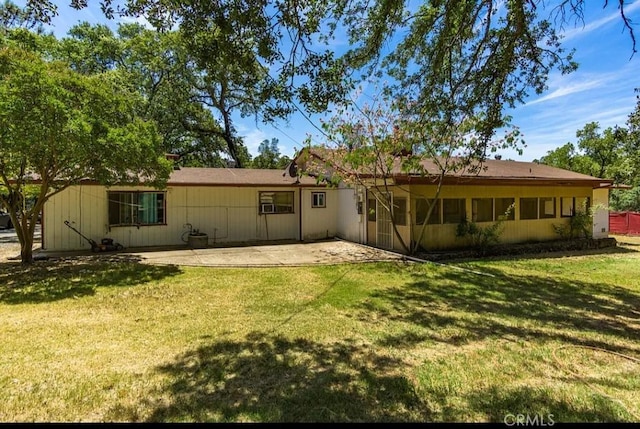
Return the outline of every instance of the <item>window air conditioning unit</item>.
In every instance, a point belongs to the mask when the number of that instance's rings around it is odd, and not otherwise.
[[[275,208],[274,204],[264,204],[264,202],[261,206],[261,213],[273,213],[275,212]]]

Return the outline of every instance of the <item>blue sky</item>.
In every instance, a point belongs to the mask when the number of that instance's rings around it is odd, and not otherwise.
[[[615,1],[603,10],[604,0],[585,0],[585,23],[567,24],[564,29],[564,45],[568,50],[576,48],[575,59],[579,64],[578,70],[568,75],[552,72],[548,82],[548,90],[539,96],[534,94],[525,103],[508,112],[522,132],[527,145],[521,156],[511,151],[502,153],[503,158],[528,161],[542,156],[548,151],[567,143],[576,141],[575,132],[589,122],[596,121],[604,128],[616,125],[624,126],[628,116],[635,108],[636,100],[634,88],[640,87],[640,52],[631,58],[632,44],[628,31],[624,30]],[[236,127],[252,154],[256,156],[259,143],[265,139],[277,138],[282,153],[290,156],[303,145],[307,135],[311,135],[314,142],[323,143],[318,132],[302,115],[295,115],[287,121],[282,121],[272,126],[262,124],[251,118],[235,118]],[[58,0],[59,14],[53,21],[51,29],[59,37],[64,36],[70,27],[81,21],[93,23],[106,23],[115,29],[117,22],[107,22],[100,11],[96,1],[90,1],[90,7],[79,11],[64,6],[67,2]],[[633,22],[640,23],[640,0],[628,1],[624,11]],[[640,49],[640,25],[634,25],[639,51]],[[24,1],[15,1],[20,5],[24,5]]]

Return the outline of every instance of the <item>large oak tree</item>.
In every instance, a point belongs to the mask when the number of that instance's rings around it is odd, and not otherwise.
[[[201,72],[197,86],[204,102],[220,112],[224,138],[234,158],[233,126],[230,112],[236,111],[268,120],[285,117],[295,110],[307,113],[326,112],[333,104],[352,103],[348,96],[360,79],[387,79],[386,92],[390,98],[401,100],[413,110],[402,112],[418,121],[431,120],[455,123],[472,114],[476,116],[476,131],[485,143],[508,122],[503,109],[520,104],[531,91],[544,92],[549,73],[554,67],[568,73],[576,68],[571,53],[563,50],[559,33],[565,26],[583,19],[585,0],[560,0],[549,2],[541,0],[426,0],[419,2],[388,0],[196,0],[188,2],[165,0],[101,0],[100,4],[107,18],[118,15],[143,16],[161,31],[179,30],[191,55]],[[57,12],[51,0],[27,0],[29,14],[45,22]],[[628,31],[635,52],[635,35],[623,0],[603,2],[603,6],[618,7],[622,23]],[[87,7],[87,0],[70,0],[70,4],[77,8]],[[348,48],[336,51],[334,46],[345,42]],[[477,147],[480,156],[487,148]]]
[[[199,68],[181,33],[176,31],[162,33],[147,29],[138,24],[121,24],[115,34],[107,26],[82,23],[71,28],[68,35],[55,46],[53,55],[69,63],[73,69],[85,74],[116,70],[126,75],[128,80],[142,95],[144,102],[139,113],[143,117],[155,121],[162,137],[164,151],[179,155],[181,165],[219,167],[228,165],[225,158],[230,156],[239,165],[244,165],[249,160],[249,154],[241,139],[237,136],[231,120],[223,121],[224,115],[231,115],[234,109],[216,108],[205,92],[206,88],[216,85],[219,81],[212,79],[208,86],[204,84],[206,72]]]

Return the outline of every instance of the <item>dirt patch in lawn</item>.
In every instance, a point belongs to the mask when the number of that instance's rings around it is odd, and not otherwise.
[[[0,262],[6,262],[10,260],[9,258],[17,257],[20,253],[20,245],[17,243],[5,243],[0,246]]]
[[[611,237],[615,239],[618,243],[620,246],[639,247],[640,247],[640,236],[620,235],[612,235]]]

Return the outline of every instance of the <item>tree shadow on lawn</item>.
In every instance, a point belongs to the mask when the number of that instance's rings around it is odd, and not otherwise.
[[[422,385],[418,394],[413,383],[402,374],[407,372],[406,364],[398,359],[380,354],[375,348],[349,340],[325,344],[307,339],[289,339],[279,336],[254,332],[239,340],[220,340],[178,356],[174,362],[156,369],[168,379],[166,384],[135,405],[118,404],[110,409],[104,417],[107,421],[191,422],[426,422],[434,420],[454,422],[479,420],[484,421],[503,422],[507,414],[528,414],[549,423],[548,414],[553,414],[554,421],[619,421],[629,417],[613,400],[595,395],[579,403],[566,396],[560,396],[551,388],[520,386],[503,386],[471,387],[470,391],[455,393],[438,384],[432,389]]]
[[[200,422],[212,421],[319,422],[392,421],[405,422],[485,420],[503,422],[506,414],[554,414],[554,421],[617,421],[628,419],[628,415],[611,399],[585,393],[583,400],[576,400],[560,385],[531,386],[486,384],[464,387],[457,393],[446,388],[446,380],[425,384],[414,381],[414,367],[389,353],[387,346],[414,347],[428,339],[455,345],[504,336],[600,346],[619,351],[638,354],[639,350],[591,341],[585,333],[596,331],[633,343],[638,337],[638,331],[620,318],[636,318],[640,295],[609,285],[551,279],[534,276],[506,276],[497,270],[489,270],[495,277],[479,276],[469,272],[438,268],[434,273],[416,272],[410,282],[400,287],[373,292],[371,299],[352,310],[362,321],[380,325],[382,320],[403,322],[418,328],[400,335],[389,335],[374,346],[349,339],[328,343],[302,338],[291,339],[279,335],[253,332],[240,339],[220,339],[176,357],[175,361],[156,369],[166,382],[134,406],[122,403],[112,407],[105,416],[106,420],[166,422],[177,421]],[[459,334],[450,337],[441,332],[451,328]],[[406,269],[385,265],[383,269],[396,270],[400,274]],[[463,366],[452,371],[466,371]]]
[[[220,340],[178,357],[175,362],[159,368],[159,372],[169,377],[169,383],[156,394],[165,400],[147,401],[132,407],[116,406],[106,415],[106,419],[133,421],[141,420],[137,409],[152,410],[151,415],[143,419],[154,422],[183,421],[197,422],[212,421],[234,422],[243,421],[298,422],[329,421],[417,421],[428,419],[429,413],[417,396],[410,382],[396,370],[403,367],[401,361],[377,354],[367,346],[350,340],[326,344],[307,339],[288,339],[280,336],[255,332],[239,340]]]
[[[638,320],[640,316],[640,295],[622,287],[612,285],[531,275],[505,275],[500,270],[483,267],[482,271],[490,276],[449,268],[434,269],[427,274],[414,273],[412,282],[402,286],[374,292],[355,315],[362,321],[374,323],[382,317],[396,321],[409,322],[423,329],[419,334],[414,331],[388,336],[380,341],[385,346],[409,347],[427,339],[458,345],[487,338],[545,339],[607,348],[621,352],[640,354],[640,349],[613,346],[587,338],[586,334],[594,333],[617,337],[630,343],[640,340]]]
[[[484,412],[486,421],[505,423],[512,426],[519,415],[524,416],[524,420],[537,421],[537,424],[531,423],[526,426],[552,426],[557,422],[619,422],[629,418],[628,413],[610,398],[595,395],[585,402],[580,402],[555,398],[552,391],[542,388],[535,388],[527,386],[521,386],[513,388],[500,388],[492,385],[491,387],[472,392],[467,398],[462,409],[451,408],[445,413],[444,418],[448,419],[470,410]]]
[[[601,248],[574,250],[554,251],[534,253],[526,253],[520,254],[516,253],[508,255],[492,255],[483,257],[482,261],[508,261],[516,259],[519,260],[556,259],[569,257],[584,256],[627,254],[639,254],[640,252],[638,249],[629,248],[620,242],[617,246]],[[452,259],[444,262],[457,262],[478,261],[477,257],[473,258],[464,258]]]
[[[8,304],[39,303],[51,302],[68,298],[94,295],[97,287],[116,287],[133,286],[177,275],[182,271],[178,266],[154,266],[140,263],[141,259],[129,256],[112,256],[108,258],[91,256],[47,261],[39,261],[29,266],[25,266],[19,263],[0,263],[0,302]]]
[[[495,248],[491,247],[487,248],[487,253],[481,256],[475,252],[468,249],[458,249],[435,251],[429,251],[416,255],[422,259],[433,262],[446,264],[450,263],[475,262],[480,258],[484,261],[501,261],[535,259],[553,259],[577,256],[612,255],[621,254],[639,254],[640,250],[629,247],[624,243],[619,242],[614,246],[586,249],[574,249],[570,250],[562,249],[563,241],[558,241],[554,242],[534,242],[529,245],[542,245],[540,248],[527,248],[528,244],[498,244]],[[558,246],[554,248],[554,244]]]

